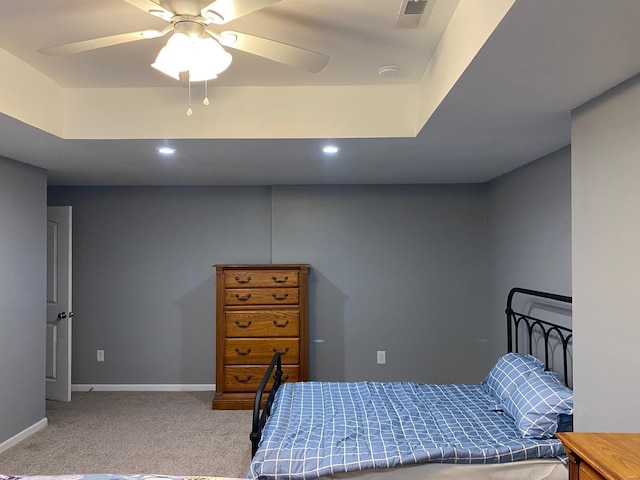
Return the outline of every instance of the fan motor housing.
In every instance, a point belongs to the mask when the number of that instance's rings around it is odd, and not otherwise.
[[[205,27],[203,19],[198,20],[197,17],[186,17],[184,16],[174,23],[174,29],[176,33],[181,33],[186,35],[190,37],[200,37],[204,35]]]

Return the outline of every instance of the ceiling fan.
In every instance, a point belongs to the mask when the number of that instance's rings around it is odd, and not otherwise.
[[[190,81],[200,81],[214,78],[231,64],[231,55],[221,47],[226,47],[250,53],[286,65],[313,73],[319,72],[330,61],[327,55],[299,47],[250,34],[233,31],[216,31],[215,26],[224,25],[243,16],[276,3],[281,0],[216,0],[202,8],[202,0],[123,0],[131,5],[170,23],[164,30],[147,30],[120,34],[39,49],[38,52],[48,55],[68,55],[135,41],[160,37],[172,33],[167,45],[160,52],[156,61],[152,66],[176,79],[180,79],[180,73],[188,69]],[[200,66],[184,66],[185,55],[178,47],[188,41],[192,44],[197,43],[197,48],[190,48],[198,55]],[[182,60],[182,64],[178,66],[174,64]]]

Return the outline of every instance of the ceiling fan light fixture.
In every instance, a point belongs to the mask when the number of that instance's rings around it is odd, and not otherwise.
[[[188,70],[189,66],[189,57],[184,53],[189,52],[192,43],[188,36],[182,33],[174,33],[168,41],[166,45],[161,49],[155,61],[151,66],[173,78],[179,81],[179,72]]]
[[[227,69],[230,65],[232,61],[232,55],[225,51],[219,43],[210,37],[199,39],[193,46],[192,55],[189,70],[190,79],[194,82],[209,80],[217,78],[217,75]]]
[[[189,71],[189,77],[192,82],[196,82],[214,79],[220,73],[228,68],[232,60],[232,55],[225,51],[217,41],[210,37],[190,37],[184,33],[176,32],[172,36],[160,51],[155,61],[151,66],[177,80],[180,80],[180,72]]]
[[[165,74],[177,80],[180,80],[180,70],[175,69],[173,65],[172,65],[170,61],[164,60],[161,54],[159,54],[155,62],[151,64],[152,67]]]

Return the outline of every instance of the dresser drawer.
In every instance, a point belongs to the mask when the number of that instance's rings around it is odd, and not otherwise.
[[[603,480],[603,477],[597,472],[586,462],[582,461],[579,467],[579,480]]]
[[[248,364],[269,364],[276,351],[280,351],[283,364],[299,364],[299,338],[293,338],[250,339],[243,339],[235,338],[233,339],[228,339],[225,344],[225,364],[229,365]]]
[[[279,304],[288,305],[294,305],[299,303],[299,295],[298,288],[247,288],[243,289],[225,289],[225,305],[275,305]]]
[[[231,392],[256,392],[267,369],[267,364],[260,366],[225,366],[225,390]],[[282,380],[293,382],[298,381],[299,377],[299,366],[282,366],[283,373]],[[271,380],[267,386],[266,391],[270,390],[273,380]]]
[[[227,337],[299,337],[299,326],[300,314],[298,309],[292,309],[290,310],[238,310],[234,311],[228,310],[225,313],[225,333]]]
[[[269,287],[297,287],[299,283],[298,271],[275,270],[271,271],[267,270],[263,271],[247,270],[246,271],[238,270],[236,271],[229,271],[225,272],[225,288],[232,288]]]

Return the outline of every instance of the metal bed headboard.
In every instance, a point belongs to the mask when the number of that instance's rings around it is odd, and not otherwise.
[[[514,296],[519,293],[527,296],[548,299],[563,303],[562,307],[566,308],[572,304],[572,297],[521,288],[512,288],[508,295],[506,311],[507,321],[508,352],[518,352],[520,343],[519,332],[519,325],[523,324],[527,334],[525,341],[528,345],[527,353],[533,355],[533,339],[536,331],[543,335],[544,343],[544,362],[548,369],[551,360],[550,356],[551,344],[550,339],[552,335],[558,339],[562,348],[564,382],[569,384],[568,355],[568,347],[573,338],[572,329],[564,326],[534,317],[528,314],[514,311],[513,306]]]

